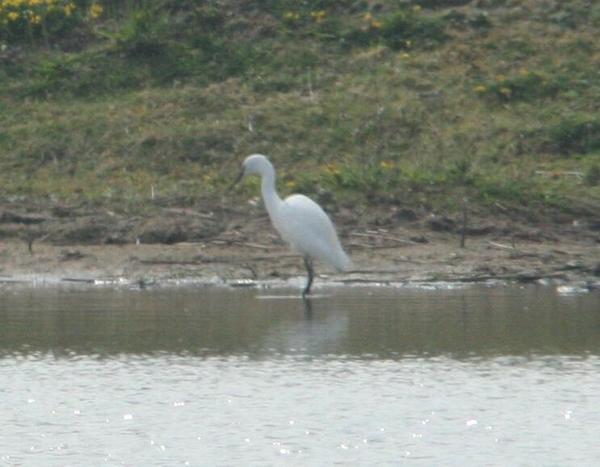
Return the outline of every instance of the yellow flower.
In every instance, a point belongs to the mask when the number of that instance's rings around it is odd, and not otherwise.
[[[286,185],[287,188],[292,189],[296,188],[297,187],[297,183],[295,181],[291,180],[289,181],[287,181],[285,185]]]
[[[501,87],[499,90],[499,92],[503,95],[507,97],[511,95],[511,89],[507,87]]]
[[[404,59],[408,59],[410,58],[410,54],[405,52],[401,54],[400,53],[400,58]]]
[[[415,13],[419,13],[422,9],[423,8],[419,5],[414,5],[412,8],[413,12]]]
[[[64,12],[66,16],[71,16],[74,11],[76,8],[75,4],[71,3],[69,3],[63,7]]]
[[[373,29],[380,29],[381,27],[381,21],[378,20],[374,18],[371,12],[367,12],[363,17],[363,20],[368,23],[369,23],[369,27]]]
[[[30,22],[33,24],[41,24],[42,20],[42,18],[40,15],[34,14],[33,14],[30,19]]]
[[[18,20],[20,16],[18,12],[17,12],[12,11],[7,14],[8,21],[14,21]]]
[[[323,10],[318,10],[320,11],[315,11],[311,12],[311,17],[313,17],[314,21],[318,23],[322,22],[325,18],[326,16],[326,12]]]
[[[100,4],[96,3],[93,3],[90,8],[89,13],[92,18],[98,18],[103,12],[103,8]]]
[[[323,171],[333,175],[338,175],[340,174],[340,170],[338,166],[337,165],[332,163],[328,163],[321,167]]]
[[[474,88],[474,91],[481,94],[481,93],[485,93],[487,91],[487,87],[483,85],[479,85]]]
[[[300,14],[297,12],[293,12],[289,11],[284,14],[284,19],[288,21],[295,22],[299,20],[300,18]]]
[[[391,160],[384,160],[380,162],[380,167],[385,170],[390,170],[394,168],[395,166],[395,162]]]

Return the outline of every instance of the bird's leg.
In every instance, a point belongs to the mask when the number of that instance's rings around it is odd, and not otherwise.
[[[313,281],[314,275],[314,273],[312,261],[310,257],[306,256],[304,258],[304,263],[307,270],[308,276],[308,278],[306,286],[304,290],[303,289],[302,297],[305,298],[309,293],[310,295],[310,289]]]
[[[303,302],[305,314],[305,318],[309,321],[312,317],[312,305],[311,300],[310,298],[305,296],[304,298],[303,296]]]

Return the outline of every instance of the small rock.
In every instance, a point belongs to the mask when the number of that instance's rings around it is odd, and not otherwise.
[[[424,244],[429,243],[428,239],[424,236],[422,235],[418,236],[413,236],[408,239],[416,243],[420,243]]]
[[[443,232],[449,232],[454,230],[456,226],[456,222],[448,217],[442,216],[438,216],[432,215],[427,221],[427,225],[431,230]]]
[[[410,222],[415,221],[419,218],[418,217],[415,211],[411,209],[405,208],[400,208],[395,214],[396,219],[399,220],[408,221]]]
[[[565,266],[563,268],[564,270],[568,270],[583,269],[584,267],[583,263],[580,261],[576,260],[572,260],[572,261],[567,262]]]
[[[78,250],[62,250],[59,259],[61,261],[68,261],[79,260],[85,257],[86,255],[82,253]]]

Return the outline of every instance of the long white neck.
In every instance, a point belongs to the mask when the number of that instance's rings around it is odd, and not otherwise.
[[[282,201],[276,190],[275,181],[275,171],[272,165],[270,164],[261,172],[261,190],[263,199],[267,210],[271,218],[272,219],[282,203]]]

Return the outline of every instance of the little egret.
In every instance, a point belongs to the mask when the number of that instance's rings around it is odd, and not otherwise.
[[[241,172],[230,188],[232,188],[247,175],[259,175],[261,179],[261,192],[268,213],[272,223],[283,239],[295,250],[303,256],[308,278],[301,297],[306,298],[310,291],[314,276],[313,261],[320,260],[340,271],[347,271],[351,265],[351,260],[343,250],[334,227],[330,219],[320,206],[308,197],[300,194],[291,195],[282,200],[276,191],[275,182],[275,169],[266,156],[258,154],[248,156],[244,161]]]

